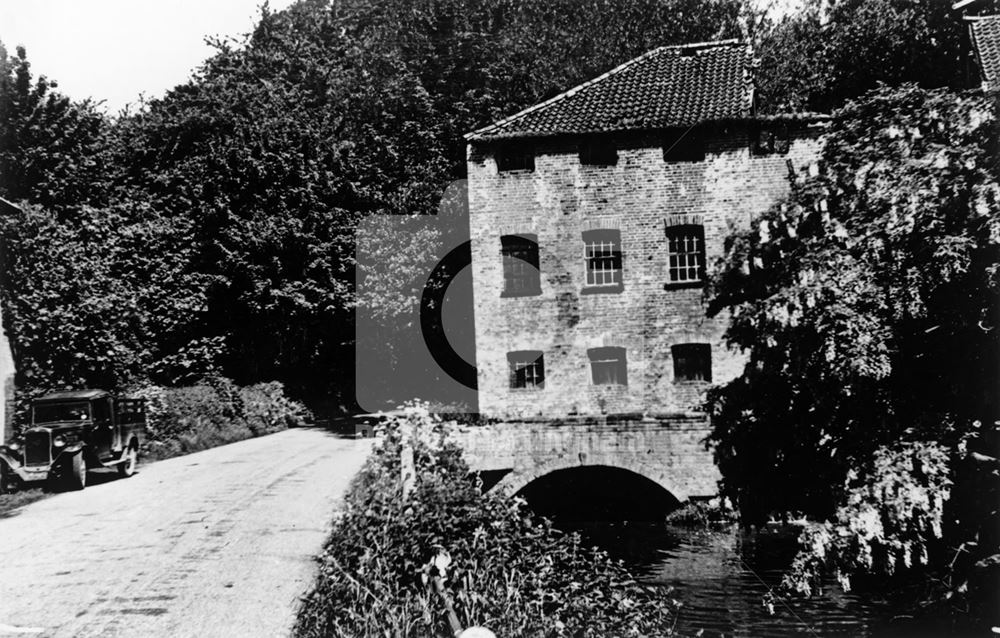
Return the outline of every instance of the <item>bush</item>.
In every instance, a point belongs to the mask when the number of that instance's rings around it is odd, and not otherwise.
[[[149,385],[134,394],[147,400],[147,426],[143,454],[148,458],[168,458],[278,431],[298,423],[306,413],[305,407],[285,397],[282,384],[276,382],[264,383],[240,388],[227,378],[212,378],[192,386],[173,388]]]
[[[382,445],[377,447],[349,491],[322,557],[317,583],[301,607],[294,635],[301,637],[434,636],[450,634],[443,601],[423,580],[428,562],[442,547],[453,559],[445,583],[461,625],[487,627],[500,636],[598,636],[665,635],[672,632],[675,604],[660,589],[636,584],[622,564],[594,548],[583,548],[577,535],[564,534],[526,511],[522,500],[482,493],[480,481],[471,474],[457,447],[447,439],[445,424],[420,409],[409,409],[406,419],[389,422]],[[411,441],[417,477],[413,493],[405,501],[402,495],[400,454],[404,437]],[[413,433],[403,434],[403,427],[414,427]]]
[[[668,525],[701,529],[718,529],[728,527],[737,522],[736,513],[726,505],[722,499],[713,499],[709,501],[689,501],[667,515],[665,521]]]

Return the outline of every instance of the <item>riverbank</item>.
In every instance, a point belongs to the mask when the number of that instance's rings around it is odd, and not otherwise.
[[[580,541],[578,536],[561,532],[526,509],[521,500],[483,492],[480,480],[470,472],[457,447],[445,439],[440,420],[418,409],[409,411],[405,419],[391,419],[384,437],[349,491],[320,562],[320,571],[315,587],[303,603],[295,633],[296,638],[393,636],[404,637],[453,635],[463,628],[482,625],[502,637],[540,638],[562,636],[598,637],[671,635],[674,631],[676,599],[663,589],[641,585],[620,562]]]

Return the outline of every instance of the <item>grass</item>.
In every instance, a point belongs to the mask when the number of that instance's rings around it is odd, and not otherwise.
[[[24,506],[52,495],[52,492],[46,490],[41,486],[18,490],[17,492],[0,494],[0,518],[8,518],[16,514],[18,510]]]

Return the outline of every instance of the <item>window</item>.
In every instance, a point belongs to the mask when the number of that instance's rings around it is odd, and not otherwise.
[[[583,235],[584,244],[585,278],[586,286],[583,292],[613,292],[622,290],[622,258],[620,230],[609,229],[585,231]]]
[[[761,156],[773,154],[783,155],[787,153],[789,148],[789,132],[787,126],[774,126],[772,127],[763,127],[755,131],[751,131],[751,154],[755,156]]]
[[[582,141],[579,145],[579,158],[582,165],[609,166],[617,165],[618,158],[616,146],[612,140],[604,138],[590,138]]]
[[[625,349],[620,347],[603,347],[588,349],[592,375],[592,381],[594,385],[627,385],[627,369]]]
[[[703,161],[705,157],[704,143],[700,132],[694,129],[678,129],[670,131],[664,136],[663,147],[663,157],[666,162],[692,162]]]
[[[498,172],[523,171],[534,171],[535,167],[534,158],[534,149],[524,146],[505,146],[496,149],[496,159]]]
[[[93,417],[95,422],[104,422],[110,420],[110,399],[100,399],[93,402]]]
[[[704,230],[703,225],[687,224],[666,227],[669,283],[665,285],[667,289],[702,285],[705,277],[705,253]]]
[[[501,296],[506,297],[537,295],[541,293],[540,286],[539,255],[536,235],[503,235],[501,239],[501,250],[503,266],[504,286]]]
[[[544,356],[541,351],[531,350],[511,352],[507,354],[510,374],[510,389],[527,389],[536,388],[540,389],[544,387]]]
[[[709,344],[692,343],[676,345],[671,347],[674,369],[674,382],[689,382],[700,381],[711,382],[712,378],[711,361],[711,348]]]

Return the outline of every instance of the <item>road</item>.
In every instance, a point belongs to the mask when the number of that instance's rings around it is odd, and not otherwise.
[[[99,637],[287,637],[300,599],[313,582],[316,555],[320,553],[344,490],[365,459],[371,442],[340,438],[320,428],[290,430],[140,467],[134,477],[120,480],[110,471],[91,472],[84,492],[63,493],[32,504],[0,522],[0,634],[76,638]]]

